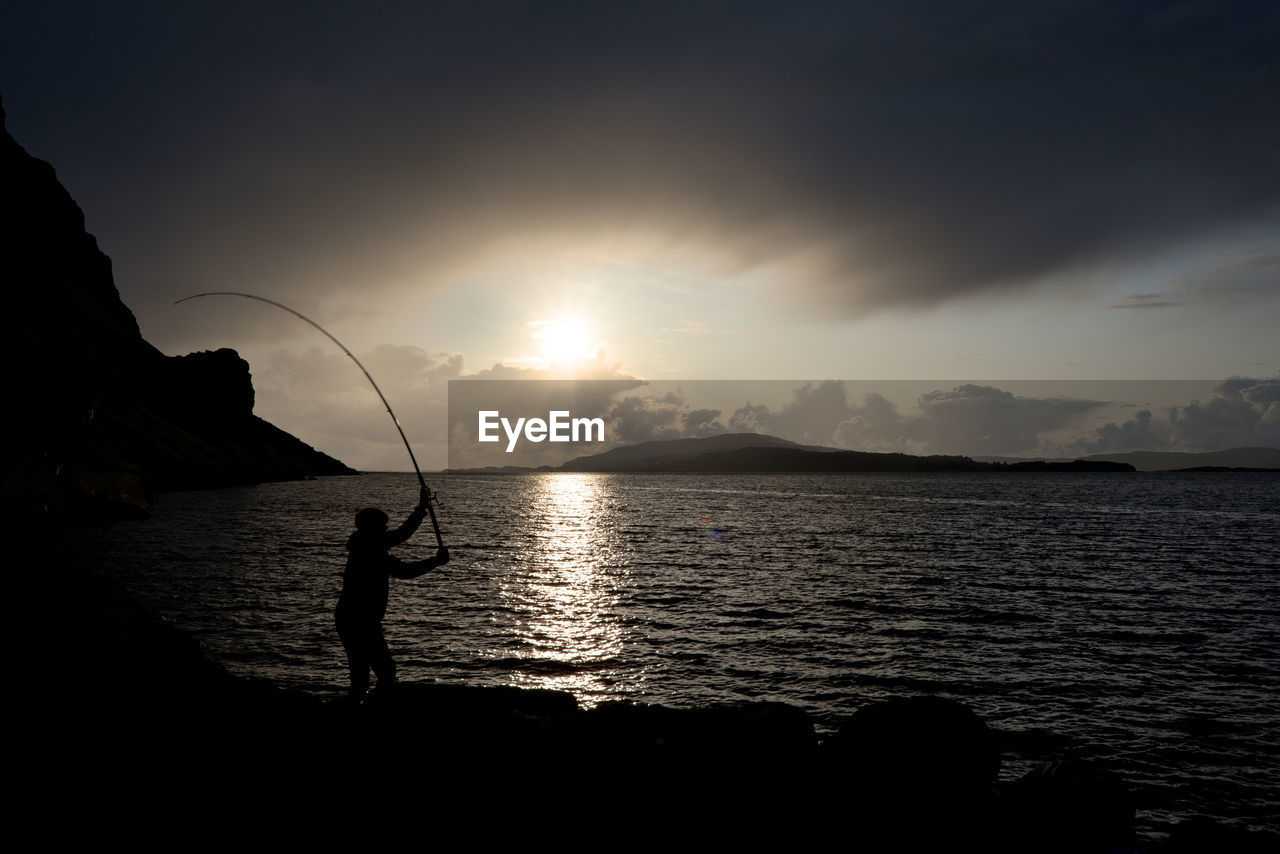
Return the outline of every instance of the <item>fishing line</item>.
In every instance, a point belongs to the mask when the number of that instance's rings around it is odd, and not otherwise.
[[[442,536],[433,505],[437,498],[427,486],[406,436],[388,401],[369,372],[353,353],[333,335],[317,323],[296,310],[276,301],[252,294],[240,292],[207,292],[189,296],[176,301],[174,305],[197,298],[219,295],[237,296],[263,302],[286,311],[309,324],[321,332],[335,344],[356,364],[372,386],[392,419],[412,462],[419,483],[426,496],[426,506],[431,518],[438,547],[443,548]]]

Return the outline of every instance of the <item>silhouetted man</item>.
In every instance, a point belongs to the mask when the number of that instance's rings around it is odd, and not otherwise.
[[[389,518],[385,511],[373,507],[361,509],[356,515],[356,529],[347,542],[348,558],[343,577],[343,588],[335,613],[336,624],[348,658],[351,685],[348,699],[358,703],[369,689],[371,668],[378,676],[378,692],[388,691],[395,685],[396,669],[385,640],[381,623],[387,607],[390,577],[415,578],[449,561],[449,550],[441,546],[433,558],[409,563],[388,555],[387,549],[404,542],[412,536],[426,514],[429,496],[424,487],[418,505],[402,525],[394,531],[387,531]]]

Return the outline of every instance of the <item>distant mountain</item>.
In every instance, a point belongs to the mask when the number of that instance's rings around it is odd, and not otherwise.
[[[2,492],[4,509],[13,517],[54,516],[71,519],[137,514],[157,490],[205,487],[353,472],[348,467],[253,415],[254,392],[247,363],[230,349],[167,358],[142,338],[135,317],[118,296],[109,259],[85,229],[84,216],[49,164],[30,156],[4,129],[4,111],[0,104],[0,211],[0,268],[3,272],[7,327],[2,343],[12,402],[4,419],[9,459]]]
[[[1146,452],[1099,454],[1081,458],[1033,459],[1014,457],[972,457],[951,455],[916,456],[898,453],[856,452],[821,446],[804,445],[774,436],[752,433],[738,433],[699,438],[648,441],[573,459],[558,467],[543,466],[536,468],[512,466],[465,469],[472,472],[515,473],[534,471],[602,472],[716,472],[927,471],[1045,471],[1068,472],[1077,471],[1280,470],[1280,448],[1244,448],[1202,453]]]
[[[1089,461],[1044,462],[1022,461],[1011,464],[976,461],[965,456],[916,456],[898,453],[875,453],[850,451],[818,446],[805,446],[776,437],[759,434],[723,434],[706,438],[645,442],[571,460],[560,467],[562,471],[595,472],[903,472],[926,471],[1133,471],[1132,467],[1124,463]]]
[[[564,471],[596,471],[651,470],[658,466],[677,465],[680,461],[695,458],[708,453],[739,450],[747,448],[773,448],[804,449],[797,443],[769,435],[751,433],[718,434],[711,437],[648,441],[612,449],[604,452],[573,459],[559,467]],[[812,448],[809,450],[830,451],[836,450]]]

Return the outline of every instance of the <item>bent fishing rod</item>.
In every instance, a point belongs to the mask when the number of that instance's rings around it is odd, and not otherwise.
[[[296,310],[276,301],[250,293],[221,291],[196,294],[174,301],[174,305],[190,300],[204,297],[221,295],[236,296],[263,302],[281,309],[308,323],[326,336],[344,352],[360,369],[377,394],[391,418],[409,455],[422,491],[425,496],[425,503],[431,519],[438,547],[444,547],[440,528],[433,507],[436,497],[426,484],[408,440],[388,401],[369,372],[353,353],[333,335],[317,323]]]

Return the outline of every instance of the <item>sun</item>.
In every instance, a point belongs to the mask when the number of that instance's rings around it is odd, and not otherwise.
[[[592,359],[596,354],[598,340],[586,323],[578,319],[560,319],[551,321],[534,321],[529,324],[533,329],[532,337],[539,342],[542,352],[542,358],[550,365],[566,365]]]

